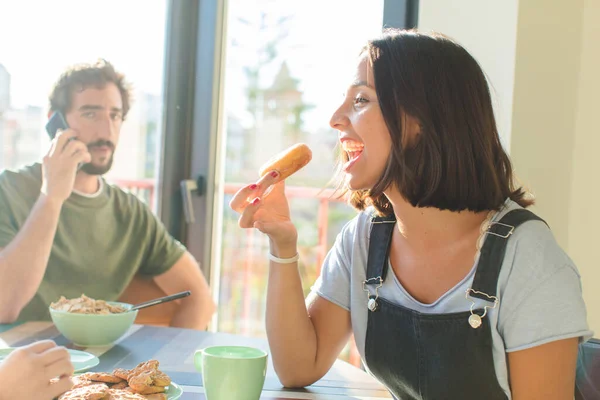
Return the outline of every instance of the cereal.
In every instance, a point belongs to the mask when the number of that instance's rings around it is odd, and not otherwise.
[[[109,314],[122,313],[127,311],[124,307],[112,305],[103,300],[97,300],[87,297],[83,293],[81,297],[73,299],[66,299],[63,295],[56,303],[51,303],[50,307],[56,310],[70,312],[70,313],[91,314]]]

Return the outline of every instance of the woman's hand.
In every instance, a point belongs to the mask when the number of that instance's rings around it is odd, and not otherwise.
[[[290,218],[289,206],[285,194],[284,181],[273,185],[278,173],[273,170],[254,184],[246,186],[238,191],[231,200],[230,207],[235,211],[241,213],[239,220],[239,226],[243,228],[255,228],[269,236],[275,256],[283,256],[275,253],[287,249],[296,249],[297,231]],[[284,254],[283,257],[291,257],[295,254]]]
[[[59,347],[52,341],[44,340],[14,350],[0,365],[0,399],[41,400],[50,400],[71,389],[73,385],[70,378],[73,373],[73,366],[70,360],[70,355],[64,347]]]

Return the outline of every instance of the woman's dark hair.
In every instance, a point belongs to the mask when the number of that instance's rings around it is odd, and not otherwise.
[[[431,207],[454,211],[470,210],[474,212],[499,209],[508,197],[525,208],[533,203],[533,199],[520,187],[515,187],[511,161],[501,145],[495,121],[490,93],[485,75],[476,61],[466,50],[450,38],[440,34],[427,34],[416,31],[386,30],[381,37],[368,42],[362,53],[367,53],[374,78],[375,88],[380,108],[391,137],[392,147],[385,171],[371,190],[360,190],[350,193],[350,204],[361,210],[372,204],[380,214],[390,214],[393,210],[383,191],[392,185],[398,188],[406,200],[416,207]],[[405,113],[417,119],[421,130],[412,141],[405,138],[404,125]],[[347,159],[347,155],[342,151],[342,157]]]
[[[93,64],[81,64],[73,66],[63,73],[55,84],[49,97],[50,111],[60,111],[64,114],[71,108],[73,95],[77,91],[82,91],[89,87],[104,88],[108,83],[112,83],[116,85],[121,95],[122,103],[122,118],[124,120],[130,108],[131,98],[131,92],[129,84],[125,80],[124,75],[116,71],[112,64],[105,60],[100,60]]]

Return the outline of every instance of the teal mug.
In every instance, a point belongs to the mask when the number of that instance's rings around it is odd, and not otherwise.
[[[240,346],[213,346],[196,351],[194,357],[194,363],[197,370],[202,374],[206,400],[259,400],[265,381],[267,366],[267,352],[256,348]]]

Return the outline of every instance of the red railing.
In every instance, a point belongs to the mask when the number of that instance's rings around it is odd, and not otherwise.
[[[304,198],[319,199],[319,205],[317,217],[318,239],[317,275],[320,275],[320,269],[328,250],[327,236],[329,204],[331,202],[340,202],[345,200],[337,198],[332,189],[323,189],[293,186],[286,187],[286,195],[289,199],[300,198]],[[113,182],[120,187],[136,195],[146,202],[151,209],[154,205],[155,189],[155,179],[112,179]],[[234,194],[245,185],[238,183],[224,183],[224,194]]]
[[[329,202],[342,202],[345,200],[337,198],[333,190],[294,186],[286,186],[286,195],[288,199],[307,198],[319,200],[317,216],[318,239],[317,244],[318,250],[317,263],[317,275],[319,275],[321,266],[329,249],[327,241],[328,222]],[[224,183],[224,194],[234,194],[246,184],[234,183]],[[252,248],[250,243],[248,248]]]
[[[128,191],[142,199],[152,209],[154,208],[156,180],[151,178],[129,179],[122,179],[110,179],[110,181],[118,186],[123,189]]]
[[[320,275],[320,270],[326,255],[329,249],[327,238],[328,228],[329,206],[331,202],[344,202],[345,200],[336,195],[333,190],[294,186],[286,186],[286,195],[289,200],[300,198],[311,199],[318,199],[319,204],[317,214],[317,228],[318,234],[317,247],[316,276]],[[149,207],[153,208],[155,197],[155,179],[112,179],[113,182],[120,187],[131,192],[139,197],[147,203]],[[249,282],[251,278],[253,259],[254,236],[251,230],[247,230],[246,251],[244,266],[244,281]],[[360,356],[352,338],[349,350],[348,360],[352,365],[360,366]],[[246,184],[239,183],[225,183],[223,187],[224,193],[230,195],[234,194]],[[248,317],[251,313],[251,300],[247,291],[243,303],[243,315]]]

